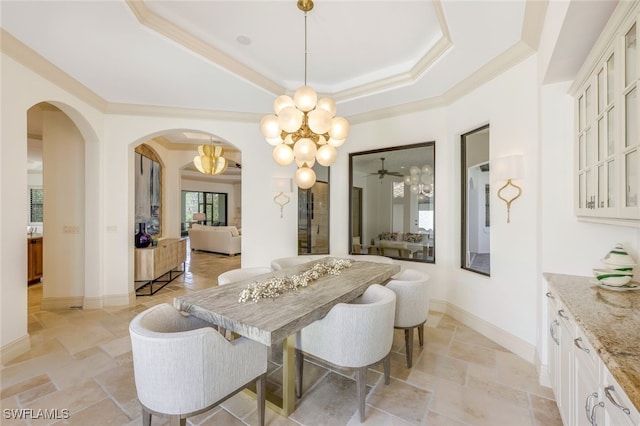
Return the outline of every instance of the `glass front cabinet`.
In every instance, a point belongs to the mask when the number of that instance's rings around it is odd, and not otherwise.
[[[640,27],[638,2],[630,3],[622,2],[589,56],[592,60],[585,63],[572,90],[575,100],[575,201],[576,213],[579,219],[640,227],[640,209],[638,195],[640,188],[640,112],[638,91],[640,54],[637,47],[637,38]]]

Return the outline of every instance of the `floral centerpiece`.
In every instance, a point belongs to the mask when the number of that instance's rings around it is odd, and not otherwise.
[[[347,259],[331,259],[326,261],[316,263],[310,268],[294,275],[281,277],[273,277],[263,282],[256,282],[252,283],[240,293],[239,300],[240,303],[245,303],[250,300],[257,302],[262,298],[276,298],[286,291],[295,290],[302,287],[307,287],[309,283],[318,279],[326,275],[339,275],[342,270],[351,266],[351,261]]]

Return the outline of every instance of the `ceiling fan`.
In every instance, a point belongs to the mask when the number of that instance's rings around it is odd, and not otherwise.
[[[379,179],[382,179],[387,175],[402,177],[405,176],[400,173],[396,172],[391,172],[385,169],[384,164],[385,158],[383,157],[379,159],[381,159],[381,169],[380,169],[375,173],[371,173],[368,175],[378,175]]]

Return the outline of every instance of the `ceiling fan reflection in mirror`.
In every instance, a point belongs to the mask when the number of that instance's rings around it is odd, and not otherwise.
[[[392,172],[385,169],[384,164],[385,159],[383,156],[381,159],[380,157],[381,163],[381,169],[374,173],[370,173],[369,175],[378,175],[379,179],[383,179],[386,175],[402,177],[404,176],[400,173],[396,172]]]

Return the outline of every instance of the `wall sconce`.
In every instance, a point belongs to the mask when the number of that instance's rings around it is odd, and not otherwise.
[[[510,223],[510,208],[513,201],[520,197],[523,189],[519,186],[514,184],[512,180],[521,178],[524,174],[523,155],[511,155],[494,159],[491,164],[492,173],[495,173],[495,180],[506,180],[506,183],[498,190],[497,194],[498,198],[504,201],[507,206],[507,223]],[[509,199],[509,193],[513,193],[513,189],[509,190],[509,186],[513,187],[516,192]],[[506,193],[504,196],[502,192]]]
[[[276,204],[280,206],[280,217],[283,218],[283,207],[290,202],[290,197],[286,194],[292,192],[292,178],[272,178],[272,191],[277,193],[273,199]]]

